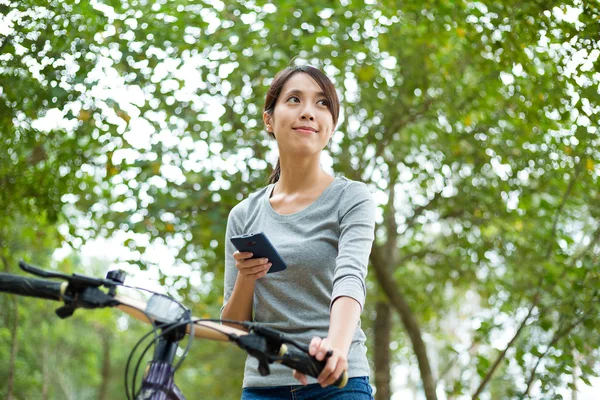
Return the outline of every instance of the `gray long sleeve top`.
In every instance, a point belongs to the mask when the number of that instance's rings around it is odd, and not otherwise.
[[[338,176],[313,203],[301,211],[287,215],[281,215],[274,210],[269,201],[274,185],[270,185],[254,193],[233,208],[228,216],[225,246],[226,250],[224,293],[224,306],[229,301],[238,273],[233,255],[236,250],[229,240],[234,235],[264,231],[287,265],[287,270],[269,274],[256,281],[253,303],[254,321],[288,334],[295,339],[308,344],[313,336],[326,337],[329,329],[331,305],[336,298],[346,296],[353,298],[363,307],[366,294],[366,279],[368,261],[374,236],[375,204],[366,184]],[[271,374],[265,377],[259,376],[257,359],[250,357],[246,360],[243,387],[294,385],[299,383],[293,377],[290,369],[278,364],[271,364]],[[369,376],[369,368],[366,356],[365,335],[359,323],[350,346],[348,357],[349,366],[348,371],[349,377]],[[315,379],[309,377],[309,383],[316,383]]]

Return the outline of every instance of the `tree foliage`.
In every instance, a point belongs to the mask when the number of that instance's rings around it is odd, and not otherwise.
[[[221,2],[49,2],[42,7],[31,2],[4,2],[1,7],[6,28],[0,37],[0,120],[4,152],[0,156],[2,225],[15,227],[1,232],[2,251],[13,266],[19,252],[8,241],[18,237],[23,249],[33,249],[40,231],[54,239],[42,246],[46,254],[65,241],[75,248],[95,236],[123,236],[132,268],[161,270],[151,249],[166,244],[176,269],[162,269],[161,281],[175,294],[195,303],[195,312],[216,315],[221,301],[225,220],[232,206],[264,184],[276,155],[262,125],[262,103],[274,73],[292,63],[310,63],[322,68],[334,82],[342,98],[342,115],[327,159],[333,172],[368,183],[380,205],[369,287],[370,305],[363,315],[368,333],[376,316],[372,306],[377,299],[389,300],[401,318],[394,329],[395,360],[420,370],[423,389],[430,400],[441,391],[452,397],[546,397],[556,394],[576,369],[584,382],[598,373],[598,289],[599,221],[598,46],[599,10],[593,3],[569,1],[479,3],[442,1],[398,4],[387,1],[298,2],[229,1]],[[210,379],[211,375],[239,377],[239,353],[226,353],[211,364],[189,365],[180,375],[193,387],[209,387],[222,398],[232,381]],[[221,349],[204,343],[198,357],[221,354]],[[102,329],[112,330],[115,321],[108,319]]]

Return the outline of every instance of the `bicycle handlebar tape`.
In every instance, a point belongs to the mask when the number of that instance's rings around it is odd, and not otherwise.
[[[4,292],[13,294],[40,298],[59,301],[61,298],[61,288],[62,282],[58,282],[46,280],[31,278],[8,274],[0,273],[0,292]]]
[[[285,345],[282,345],[280,351],[281,363],[287,366],[312,377],[317,378],[326,365],[326,360],[320,361],[308,354],[289,348]],[[336,381],[333,385],[339,388],[345,387],[348,381],[348,375],[346,370]]]

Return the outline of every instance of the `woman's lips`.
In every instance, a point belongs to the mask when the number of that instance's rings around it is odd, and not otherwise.
[[[314,130],[313,130],[306,128],[293,128],[295,131],[307,134],[311,134],[318,133]]]

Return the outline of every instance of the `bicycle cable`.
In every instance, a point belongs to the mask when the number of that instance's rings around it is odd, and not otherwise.
[[[154,295],[165,297],[179,305],[182,309],[187,310],[187,308],[184,304],[172,297],[166,294],[161,293],[153,291],[153,290],[141,287],[121,284],[121,287],[129,288],[150,293]]]
[[[134,354],[137,348],[150,334],[154,334],[154,340],[150,343],[156,343],[160,336],[155,333],[160,329],[160,327],[165,325],[157,326],[144,310],[140,310],[146,316],[153,327],[153,329],[142,337],[136,344],[130,353],[126,364],[125,377],[125,390],[127,395],[127,399],[129,400],[129,389],[128,385],[129,367]],[[159,296],[164,297],[178,304],[180,308],[186,311],[188,310],[182,303],[168,295],[156,292],[150,289],[136,286],[121,284],[119,286],[136,290],[143,291]],[[181,364],[189,352],[191,345],[191,340],[189,340],[188,345],[176,367],[177,370]],[[135,399],[135,381],[136,377],[134,376],[132,383],[132,394]],[[191,326],[190,332],[193,334],[193,326]]]
[[[131,393],[134,397],[130,398],[129,387],[129,371],[132,359],[137,349],[146,338],[154,333],[155,339],[150,343],[154,343],[158,340],[159,336],[157,333],[159,329],[160,329],[162,325],[152,323],[153,327],[150,331],[144,334],[142,338],[138,340],[133,348],[130,352],[126,363],[124,376],[125,382],[125,388],[128,400],[133,400],[135,397],[135,389],[136,388],[132,387]],[[133,387],[135,384],[135,381],[133,381]]]
[[[130,399],[129,395],[128,380],[128,376],[129,366],[134,353],[139,344],[139,340],[138,343],[134,347],[130,353],[127,360],[125,368],[124,380],[125,386],[125,390],[128,400],[133,400],[134,398]],[[154,334],[156,340],[158,340],[159,335],[157,335],[157,332],[160,327],[159,325],[155,324],[151,317],[146,313],[146,311],[136,307],[129,306],[143,313],[146,317],[153,328],[145,335],[143,337],[141,340],[144,340],[148,335]]]
[[[190,318],[171,325],[166,329],[161,332],[158,336],[159,338],[167,334],[173,330],[178,328],[184,325],[191,324],[196,324],[199,322],[213,322],[209,319],[195,318]],[[149,350],[151,346],[157,342],[153,339],[144,349],[139,357],[134,369],[134,373],[132,383],[132,390],[133,400],[136,396],[135,387],[135,383],[140,366],[141,363],[146,354]],[[226,335],[230,339],[232,339],[234,335],[223,332],[218,329],[214,327],[208,326],[202,326]],[[149,332],[141,339],[140,339],[136,345],[136,348],[144,340],[148,337],[151,332]],[[187,340],[192,340],[192,337]],[[181,356],[180,361],[181,363]]]
[[[190,318],[180,321],[174,324],[156,324],[148,314],[143,310],[132,307],[140,311],[147,317],[153,328],[141,337],[135,345],[128,357],[125,370],[125,390],[128,400],[130,400],[129,394],[129,371],[132,359],[136,351],[149,336],[153,334],[154,338],[143,350],[138,359],[133,370],[133,376],[131,382],[131,400],[134,400],[136,396],[135,384],[141,363],[144,358],[151,347],[157,344],[159,339],[173,330],[185,325],[190,325],[188,341],[185,349],[173,369],[173,373],[178,370],[189,353],[194,335],[195,326],[200,322],[210,322],[232,324],[238,325],[250,330],[261,325],[254,322],[239,321],[226,319]],[[146,292],[163,297],[167,298],[177,304],[183,311],[190,311],[182,303],[168,295],[156,292],[145,288],[122,284],[119,286],[123,287]],[[290,338],[284,337],[281,341],[291,344],[300,350],[307,352],[307,346]],[[216,328],[206,325],[202,327],[208,328],[223,334],[232,340],[236,335],[223,332]],[[168,328],[157,334],[158,331],[166,325],[170,325]]]
[[[187,356],[190,350],[193,338],[194,338],[195,325],[196,324],[192,322],[192,318],[191,317],[189,321],[190,331],[188,335],[188,341],[185,349],[177,364],[175,366],[173,371],[177,371]]]
[[[261,327],[260,323],[244,321],[240,321],[225,319],[203,319],[205,321],[236,324],[241,326],[245,328],[252,329],[255,327]],[[284,337],[282,341],[286,343],[290,344],[302,351],[308,354],[309,353],[308,348],[305,344],[301,343],[294,339],[288,337]]]

